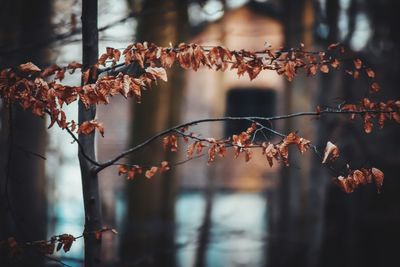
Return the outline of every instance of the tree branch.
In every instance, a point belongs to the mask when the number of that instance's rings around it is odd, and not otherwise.
[[[301,112],[284,115],[269,117],[249,116],[251,117],[225,117],[202,119],[196,120],[189,122],[183,123],[167,129],[151,137],[139,144],[127,150],[122,152],[115,157],[103,163],[99,164],[95,171],[98,173],[104,169],[115,163],[120,159],[141,149],[152,142],[165,135],[186,127],[209,122],[232,121],[245,121],[254,122],[266,130],[277,136],[283,137],[286,135],[263,125],[256,121],[268,121],[268,122],[299,117],[310,116],[317,117],[323,115],[328,115],[337,114],[346,115],[357,114],[361,115],[369,113],[375,113],[373,114],[384,113],[391,113],[388,111],[382,112],[375,110],[354,111],[342,110],[338,109],[326,108],[326,109],[319,111]],[[314,145],[313,150],[317,149]]]

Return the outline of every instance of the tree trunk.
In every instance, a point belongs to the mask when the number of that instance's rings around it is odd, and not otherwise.
[[[101,238],[97,240],[94,232],[100,230],[102,226],[101,204],[100,203],[98,177],[95,171],[96,167],[84,157],[80,149],[78,155],[80,164],[85,215],[85,228],[84,232],[85,248],[85,267],[101,266],[100,256],[101,250]],[[82,5],[82,21],[83,69],[86,69],[92,65],[96,64],[98,59],[98,49],[97,0],[83,0]],[[83,148],[88,156],[95,160],[95,133],[88,135],[79,134],[79,140]],[[83,103],[79,100],[79,124],[94,119],[96,114],[96,106],[92,105],[89,109],[86,109]],[[91,82],[95,82],[94,78]]]
[[[268,199],[268,208],[271,210],[268,214],[269,229],[268,230],[271,234],[271,238],[267,247],[268,253],[267,266],[305,266],[305,245],[301,243],[304,242],[304,226],[305,190],[308,180],[308,165],[307,167],[305,156],[299,157],[297,153],[292,153],[290,161],[297,163],[282,167],[280,175],[278,187],[275,191],[270,193]],[[283,20],[285,39],[285,47],[299,47],[301,42],[304,42],[304,16],[306,4],[306,0],[284,0],[281,7],[284,13]],[[301,77],[297,77],[293,82],[285,81],[285,86],[283,94],[283,113],[288,114],[300,110],[308,110],[311,102],[309,88],[304,85],[305,81]],[[301,130],[300,135],[304,135],[309,132],[308,120],[300,118],[298,121],[286,120],[283,127],[285,133],[293,132],[297,130]]]
[[[175,266],[174,211],[176,184],[176,180],[172,170],[162,175],[158,175],[149,180],[139,176],[133,181],[129,181],[127,185],[127,215],[121,248],[121,256],[125,263],[139,262],[144,266]],[[145,92],[144,91],[142,104],[134,103],[133,118],[132,143],[137,144],[163,129],[176,124],[179,120],[182,95],[183,77],[176,68],[168,71],[168,83],[160,81],[158,85]],[[182,41],[186,31],[187,21],[187,2],[180,0],[145,0],[142,5],[140,18],[137,31],[137,42],[145,41],[154,43],[161,46],[168,46],[170,42],[175,45]],[[140,151],[140,155],[133,155],[129,161],[134,164],[158,166],[162,160],[173,161],[174,155],[164,152],[160,141],[152,144]]]
[[[47,221],[47,209],[45,163],[44,159],[33,154],[45,156],[46,138],[45,120],[34,115],[29,111],[25,111],[19,106],[6,107],[2,102],[1,107],[1,122],[0,126],[1,138],[0,173],[1,177],[0,224],[0,241],[12,236],[19,242],[46,239]],[[14,66],[31,61],[39,66],[47,65],[50,59],[47,47],[39,46],[34,46],[37,41],[52,34],[50,18],[51,18],[52,6],[50,1],[46,0],[38,2],[26,0],[17,0],[13,1],[3,1],[0,11],[0,67]],[[0,255],[0,266],[43,266],[44,255],[30,249],[21,259],[12,259],[9,263],[6,255]],[[32,45],[33,49],[21,49],[16,53],[5,52],[21,47],[25,48]]]

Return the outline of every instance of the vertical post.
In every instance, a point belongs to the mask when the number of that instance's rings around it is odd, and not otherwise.
[[[99,194],[98,175],[95,171],[95,166],[82,156],[81,149],[78,154],[80,164],[85,215],[85,233],[84,237],[85,245],[85,267],[100,266],[101,239],[97,240],[95,235],[90,233],[101,229],[102,224],[101,209]],[[98,57],[98,49],[97,0],[82,0],[82,22],[83,70],[97,63]],[[88,156],[95,160],[95,137],[94,132],[89,135],[78,135],[83,148]],[[86,109],[82,102],[79,101],[79,114],[78,116],[79,124],[94,119],[96,114],[96,106],[92,105],[90,108]],[[92,77],[90,82],[94,82]]]

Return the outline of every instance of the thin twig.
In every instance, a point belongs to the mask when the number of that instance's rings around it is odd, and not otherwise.
[[[0,55],[12,54],[13,53],[18,53],[24,50],[29,50],[44,47],[49,45],[58,41],[62,41],[74,36],[82,33],[82,28],[78,28],[73,31],[68,32],[59,34],[56,35],[47,39],[41,40],[39,42],[31,44],[5,50],[0,50]],[[97,32],[102,32],[107,30],[120,24],[123,23],[132,18],[136,18],[143,15],[150,14],[165,13],[174,12],[175,10],[173,7],[168,9],[164,9],[162,10],[156,9],[144,12],[131,12],[126,16],[119,19],[104,26],[99,28]],[[81,42],[81,39],[77,40]]]
[[[71,130],[67,127],[65,129],[78,145],[79,149],[80,149],[83,156],[86,159],[91,163],[96,166],[100,166],[102,165],[98,162],[94,160],[86,154],[86,152],[84,148],[79,140]],[[45,110],[45,111],[51,118],[51,112],[49,110]]]
[[[14,147],[28,154],[35,156],[44,160],[47,160],[45,156],[42,155],[35,152],[29,150],[17,144],[14,144]]]
[[[102,165],[98,162],[94,160],[86,154],[85,150],[83,146],[79,140],[71,130],[67,127],[66,126],[66,130],[78,145],[83,157],[89,161],[91,163],[96,166],[100,166]]]

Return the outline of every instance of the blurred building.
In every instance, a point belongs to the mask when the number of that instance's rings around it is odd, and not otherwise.
[[[283,95],[284,81],[276,72],[262,71],[257,78],[251,82],[247,74],[239,78],[235,71],[216,72],[203,67],[197,71],[188,70],[185,74],[186,84],[183,104],[182,121],[190,121],[203,118],[210,118],[228,116],[272,116],[283,111]],[[199,27],[191,42],[207,46],[221,45],[230,49],[257,51],[264,50],[268,44],[277,49],[283,45],[284,35],[282,22],[277,18],[276,13],[270,6],[257,4],[252,2],[235,9],[227,10],[221,18],[215,21]],[[222,159],[218,157],[211,166],[207,166],[206,157],[194,160],[182,166],[179,172],[183,187],[196,188],[203,187],[207,182],[207,177],[211,176],[216,179],[218,187],[234,189],[261,190],[265,187],[268,181],[266,177],[276,176],[276,167],[271,169],[260,151],[253,153],[253,159],[245,164],[244,155],[240,155],[238,159],[233,159],[233,153],[227,153],[226,157]],[[199,132],[204,137],[225,138],[246,130],[250,123],[217,122],[191,127],[190,131]],[[185,151],[182,152],[184,158]]]

